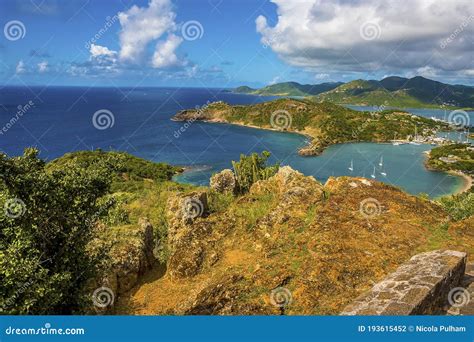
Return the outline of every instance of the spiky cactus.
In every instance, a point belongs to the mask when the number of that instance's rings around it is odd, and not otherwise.
[[[249,191],[251,185],[259,180],[267,179],[275,174],[279,168],[278,164],[267,166],[267,161],[271,154],[267,151],[263,151],[261,155],[254,153],[249,156],[241,154],[239,162],[233,161],[232,163],[236,180],[237,188],[237,192],[242,194]]]

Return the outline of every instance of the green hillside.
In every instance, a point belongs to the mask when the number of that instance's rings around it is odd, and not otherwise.
[[[244,93],[256,95],[279,96],[307,96],[316,95],[333,89],[342,84],[343,83],[338,82],[332,83],[324,83],[312,85],[308,84],[304,85],[296,82],[284,82],[282,83],[278,83],[271,85],[258,89],[253,89],[246,86],[242,86],[234,89],[233,92],[238,93]]]
[[[371,105],[379,105],[402,107],[438,107],[442,105],[457,107],[474,108],[474,87],[459,85],[449,85],[418,76],[410,79],[399,77],[388,77],[380,81],[370,80],[358,80],[346,83],[334,89],[315,96],[315,101],[330,101],[335,103],[348,104]]]
[[[449,129],[447,124],[416,116],[397,110],[387,110],[371,113],[352,110],[329,102],[316,103],[312,101],[283,98],[277,100],[251,105],[232,106],[223,102],[211,103],[204,111],[188,110],[182,111],[172,118],[177,121],[200,120],[211,122],[229,123],[271,129],[291,131],[304,134],[311,138],[309,145],[299,150],[300,155],[316,155],[322,152],[328,145],[356,141],[364,141],[381,142],[395,139],[404,139],[410,135],[414,135],[417,128],[419,135],[431,135],[436,131],[442,129]]]

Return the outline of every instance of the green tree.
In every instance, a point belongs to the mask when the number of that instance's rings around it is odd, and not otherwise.
[[[474,215],[474,192],[466,192],[461,194],[441,197],[438,201],[448,213],[449,213],[453,220],[457,221],[462,220],[471,216]]]
[[[267,161],[271,154],[267,151],[263,151],[260,156],[258,153],[254,153],[248,156],[241,154],[239,162],[233,161],[232,163],[236,180],[237,192],[242,194],[243,193],[248,192],[252,184],[259,180],[267,179],[275,174],[278,170],[279,166],[278,164],[267,166]]]
[[[90,250],[90,243],[97,234],[96,221],[106,215],[111,204],[99,200],[109,190],[112,171],[107,160],[100,161],[86,168],[70,166],[60,170],[48,170],[44,161],[38,158],[38,151],[34,149],[26,149],[22,157],[8,158],[4,153],[0,155],[0,313],[15,314],[68,314],[80,312],[86,303],[90,301],[90,294],[85,291],[86,282],[96,275],[104,256],[101,248]]]

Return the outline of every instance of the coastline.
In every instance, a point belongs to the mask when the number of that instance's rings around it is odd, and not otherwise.
[[[329,146],[324,147],[324,149],[318,153],[306,154],[300,152],[303,150],[308,149],[312,147],[312,142],[315,138],[308,134],[307,133],[294,131],[277,129],[269,127],[261,127],[249,124],[240,123],[234,122],[230,122],[212,119],[211,120],[198,118],[194,120],[196,121],[205,123],[218,124],[222,124],[238,126],[248,128],[255,129],[264,130],[282,133],[296,134],[305,137],[307,142],[306,144],[298,149],[298,154],[303,157],[308,156],[317,156],[321,154],[325,148]],[[190,120],[176,119],[174,115],[171,119],[171,121],[180,122],[186,122]]]
[[[424,166],[427,170],[432,171],[439,172],[443,172],[459,178],[462,178],[463,182],[462,186],[459,187],[454,191],[448,195],[447,196],[451,195],[452,196],[461,194],[466,192],[470,190],[474,183],[474,181],[472,177],[471,176],[460,171],[450,170],[442,170],[434,168],[430,166],[429,167],[428,161],[430,157],[430,151],[426,151],[429,153],[424,153],[425,157]]]
[[[320,146],[316,152],[313,142],[316,138],[304,132],[277,129],[270,127],[262,127],[240,122],[229,122],[219,119],[209,119],[197,118],[196,121],[213,124],[222,124],[238,126],[247,128],[271,131],[275,132],[295,134],[302,136],[306,138],[306,144],[303,146],[298,148],[298,153],[301,157],[318,156],[322,154],[325,149],[333,145],[343,144],[358,143],[389,144],[393,141],[359,141],[355,140],[331,144],[323,147],[322,149]],[[457,195],[469,191],[473,185],[473,181],[472,177],[461,172],[440,170],[434,169],[428,166],[427,161],[429,157],[429,151],[425,151],[425,156],[428,157],[423,164],[426,170],[443,172],[462,178],[462,186],[458,187],[446,195],[447,196]],[[179,122],[184,122],[191,121],[181,118],[176,118],[181,112],[171,118],[172,121]],[[182,173],[193,172],[192,168],[191,168]],[[420,144],[431,144],[425,141]]]
[[[199,118],[194,121],[205,123],[216,124],[230,125],[253,129],[263,130],[281,133],[290,134],[294,134],[302,136],[306,139],[306,144],[298,148],[298,154],[302,157],[309,157],[318,156],[322,154],[328,147],[341,144],[360,143],[390,144],[393,142],[389,140],[387,141],[379,140],[381,141],[361,140],[352,140],[343,142],[339,142],[331,144],[324,146],[317,151],[311,148],[314,147],[313,142],[316,138],[312,136],[308,133],[289,130],[285,130],[277,129],[269,127],[262,127],[243,123],[222,121],[218,119],[201,119]],[[169,120],[177,122],[186,122],[191,120],[176,119],[174,116]]]
[[[472,177],[464,173],[463,172],[450,170],[446,172],[449,173],[449,174],[460,177],[463,179],[463,185],[452,194],[453,195],[457,195],[461,194],[470,190],[474,183]]]

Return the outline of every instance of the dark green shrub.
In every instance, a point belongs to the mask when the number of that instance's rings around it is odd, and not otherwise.
[[[86,282],[95,276],[104,258],[104,252],[100,247],[91,252],[88,248],[90,243],[97,235],[96,220],[107,215],[110,202],[100,203],[99,199],[108,192],[112,176],[112,171],[107,160],[100,161],[86,168],[69,166],[60,170],[47,171],[45,162],[38,158],[38,151],[34,149],[26,149],[22,157],[8,158],[4,153],[0,155],[0,314],[68,314],[80,312],[85,305],[90,304],[90,293],[84,293]]]
[[[457,221],[470,217],[474,214],[474,192],[468,192],[457,195],[441,197],[438,201],[456,222]]]
[[[248,156],[241,154],[239,162],[233,161],[232,163],[236,180],[237,192],[242,194],[249,191],[251,185],[259,180],[265,180],[272,176],[278,171],[279,165],[277,164],[269,166],[267,165],[267,161],[271,154],[267,151],[263,151],[260,156],[258,153],[254,153]]]

